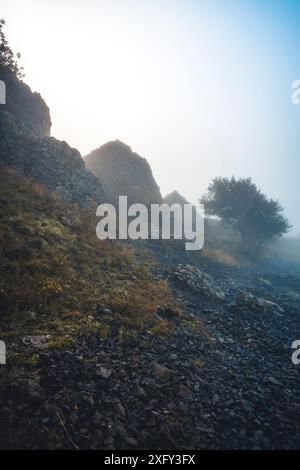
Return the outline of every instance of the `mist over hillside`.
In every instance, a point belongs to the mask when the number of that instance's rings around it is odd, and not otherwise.
[[[208,450],[298,450],[300,445],[300,412],[298,351],[294,346],[300,327],[300,238],[288,236],[289,223],[279,202],[264,194],[250,178],[221,177],[214,179],[204,195],[199,188],[199,201],[205,201],[206,215],[204,222],[205,244],[203,250],[186,250],[185,237],[174,237],[175,221],[168,212],[176,204],[180,210],[190,203],[177,189],[163,197],[148,160],[119,140],[102,143],[84,157],[67,143],[52,136],[50,111],[44,99],[27,85],[0,22],[0,79],[6,84],[7,99],[0,109],[0,449],[99,450],[112,454],[118,451],[146,450],[184,452]],[[163,206],[170,217],[170,238],[98,239],[96,228],[106,215],[95,211],[101,204],[116,206],[120,195],[127,196],[130,204]],[[173,185],[173,170],[170,166],[169,177]],[[196,207],[192,205],[191,214],[195,218]]]

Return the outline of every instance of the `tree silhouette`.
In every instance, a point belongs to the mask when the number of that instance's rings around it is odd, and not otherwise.
[[[281,236],[288,231],[290,227],[288,221],[283,217],[281,213],[283,209],[280,204],[272,199],[269,200],[256,186],[250,178],[242,179],[244,178],[237,179],[233,178],[215,178],[210,185],[207,193],[199,200],[204,205],[206,214],[219,217],[224,225],[232,226],[240,232],[244,251],[253,253],[255,250],[260,252],[265,242]]]
[[[8,69],[16,75],[20,79],[24,77],[23,68],[19,66],[18,61],[21,57],[19,53],[15,54],[10,47],[6,38],[5,34],[3,30],[5,25],[5,20],[0,18],[0,67],[4,67]]]

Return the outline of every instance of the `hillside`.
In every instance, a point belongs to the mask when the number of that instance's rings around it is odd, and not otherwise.
[[[57,449],[180,449],[193,448],[202,449],[297,448],[299,440],[299,373],[292,363],[290,346],[299,328],[300,288],[299,279],[277,273],[233,268],[202,257],[194,259],[190,254],[167,242],[154,244],[151,256],[144,245],[134,245],[134,252],[126,246],[102,242],[95,237],[95,217],[88,211],[63,202],[56,193],[50,193],[41,186],[12,172],[2,171],[0,193],[1,299],[0,324],[1,338],[7,344],[7,365],[0,368],[0,448]]]
[[[269,258],[246,262],[240,253],[240,237],[236,231],[224,227],[218,219],[205,219],[206,243],[203,252],[185,251],[183,240],[102,241],[97,238],[95,208],[101,201],[116,203],[119,195],[128,195],[129,204],[163,202],[149,163],[120,141],[109,142],[95,150],[83,159],[77,150],[51,136],[51,121],[49,109],[43,99],[12,73],[0,65],[0,79],[7,81],[8,103],[0,106],[0,338],[6,348],[6,364],[0,364],[0,449],[158,449],[190,450],[195,449],[298,449],[300,440],[299,370],[292,361],[292,343],[300,334],[300,279],[292,263],[277,263],[278,252],[290,262],[299,246],[299,240],[281,241],[269,251]],[[185,198],[174,191],[163,200],[168,204],[186,204]]]
[[[73,312],[76,329],[81,329],[89,325],[88,316],[100,314],[101,322],[107,320],[104,311],[114,309],[114,319],[130,323],[135,327],[143,327],[144,323],[149,327],[157,322],[155,315],[156,305],[172,304],[173,301],[166,284],[154,280],[147,268],[138,262],[129,248],[100,240],[96,237],[95,230],[97,220],[90,211],[64,203],[56,193],[48,191],[42,186],[11,171],[1,170],[0,206],[1,210],[0,232],[1,240],[1,331],[16,333],[14,321],[20,321],[22,334],[29,333],[35,334],[37,329],[45,327],[50,334],[52,330],[58,334],[58,338],[65,333],[63,319],[65,314],[71,327]],[[135,312],[139,312],[138,319]]]

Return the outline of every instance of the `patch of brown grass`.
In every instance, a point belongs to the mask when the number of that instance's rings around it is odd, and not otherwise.
[[[64,204],[55,193],[50,193],[42,187],[9,171],[1,170],[0,205],[1,216],[0,223],[0,326],[4,334],[13,331],[16,335],[47,333],[55,336],[53,342],[63,345],[61,335],[67,327],[68,334],[73,331],[99,329],[104,336],[110,333],[109,323],[113,320],[118,320],[124,329],[140,331],[154,327],[159,320],[156,314],[158,306],[180,310],[166,282],[154,280],[149,269],[137,259],[130,248],[116,243],[101,241],[96,237],[95,231],[97,220],[91,211],[81,209],[77,206]],[[99,325],[95,319],[100,305],[104,305],[112,310],[113,314],[105,317]]]

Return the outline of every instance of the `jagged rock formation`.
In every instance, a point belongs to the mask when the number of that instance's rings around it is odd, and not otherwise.
[[[189,204],[189,202],[176,190],[172,192],[164,197],[164,202],[168,204],[168,205],[179,204],[182,206],[185,204]]]
[[[72,148],[65,142],[60,141],[50,136],[51,121],[48,108],[40,95],[31,92],[30,88],[14,76],[1,68],[0,73],[0,79],[5,81],[7,94],[6,105],[0,105],[0,167],[7,167],[12,168],[22,175],[34,178],[51,190],[59,192],[64,200],[68,202],[75,202],[85,207],[93,203],[98,204],[103,201],[103,191],[98,179],[86,170],[83,159],[78,151]]]
[[[105,195],[106,201],[117,205],[119,195],[128,195],[128,204],[141,203],[148,205],[151,203],[162,203],[162,198],[161,193],[152,173],[151,168],[146,159],[141,157],[132,151],[128,145],[127,145],[118,140],[108,143],[93,151],[88,155],[84,157],[87,168],[100,179]]]
[[[24,124],[38,138],[50,135],[51,125],[50,110],[39,93],[33,93],[28,85],[18,79],[14,74],[14,73],[4,66],[0,66],[0,79],[4,81],[6,86],[6,104],[5,109],[11,113],[16,119]]]

